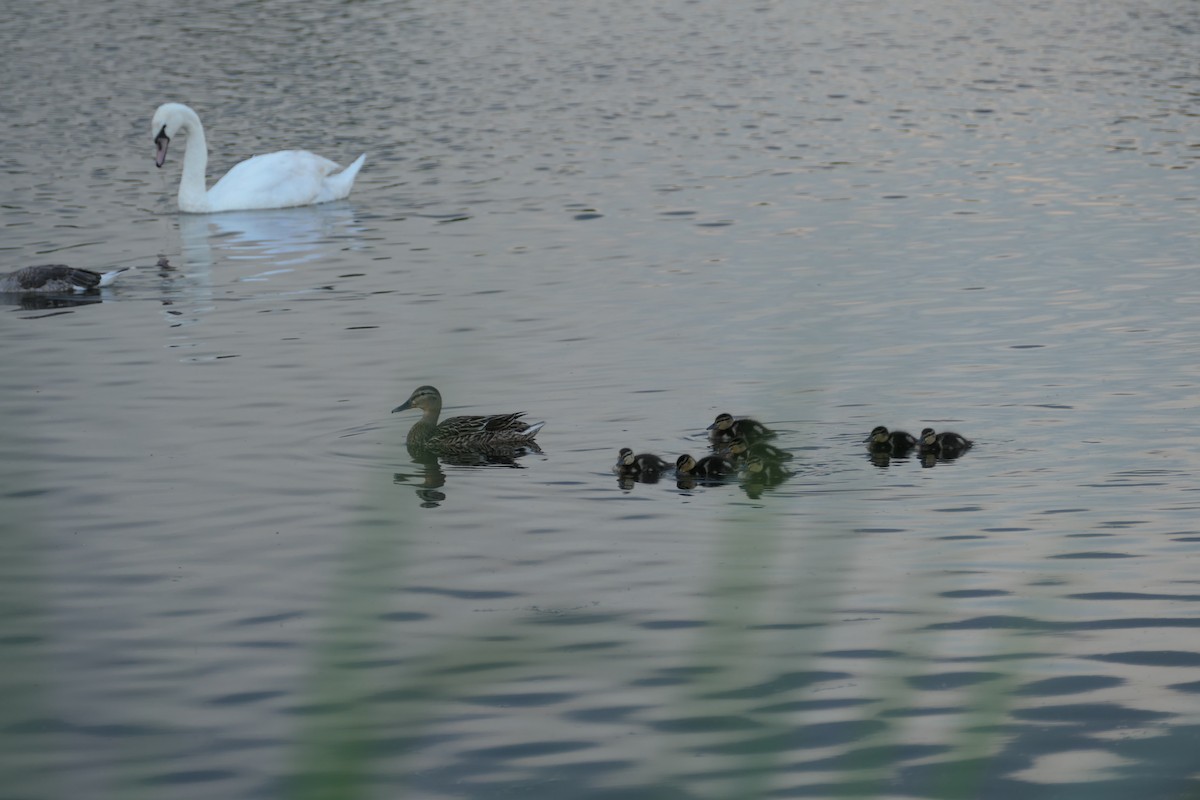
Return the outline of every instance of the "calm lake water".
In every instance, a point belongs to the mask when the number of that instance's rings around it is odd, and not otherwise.
[[[648,5],[557,2],[47,3],[13,5],[0,35],[1,272],[36,263],[138,267],[86,305],[40,307],[8,296],[0,308],[3,513],[0,566],[1,798],[604,798],[909,797],[1183,798],[1200,794],[1200,547],[1198,458],[1200,5],[1193,2],[665,2]],[[314,208],[187,217],[174,207],[183,148],[155,170],[149,117],[166,100],[192,104],[207,126],[210,182],[250,154],[295,147],[366,165],[349,200]],[[766,421],[795,458],[783,483],[620,483],[610,469],[621,446],[674,457],[707,452],[704,429],[721,410]],[[389,414],[418,384],[440,387],[450,414],[520,411],[547,422],[537,452],[507,465],[420,464],[402,445],[416,414]],[[977,445],[957,461],[870,460],[861,441],[875,425],[959,430]]]

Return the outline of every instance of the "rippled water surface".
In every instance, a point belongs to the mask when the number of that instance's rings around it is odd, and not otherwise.
[[[84,305],[1,298],[4,534],[1,539],[4,797],[1110,797],[1179,798],[1199,793],[1200,679],[1197,304],[1200,8],[1195,3],[665,2],[646,6],[560,2],[18,3],[0,31],[1,272],[36,263],[138,267]],[[300,146],[343,162],[369,154],[351,198],[321,207],[188,217],[174,208],[182,147],[155,171],[149,119],[160,102],[190,103],[207,125],[210,181],[253,153]],[[704,429],[721,410],[766,421],[793,457],[783,482],[623,483],[609,470],[622,446],[674,457],[707,452]],[[419,384],[439,386],[450,414],[520,411],[547,422],[536,452],[507,464],[421,463],[402,444],[415,414],[389,414]],[[861,441],[875,425],[959,430],[977,445],[955,461],[870,460]]]

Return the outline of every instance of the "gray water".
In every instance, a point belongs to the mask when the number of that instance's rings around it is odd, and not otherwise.
[[[1195,3],[564,2],[49,3],[14,4],[0,33],[1,272],[36,263],[138,267],[85,305],[37,305],[10,296],[0,308],[4,489],[0,571],[3,798],[422,797],[934,797],[1177,798],[1196,795],[1200,701],[1197,303],[1200,7]],[[207,126],[210,182],[253,153],[301,146],[344,163],[368,153],[350,199],[315,208],[188,217],[175,209],[182,148],[156,172],[148,120],[164,101],[191,103]],[[707,452],[704,429],[720,410],[757,417],[778,430],[793,474],[779,485],[620,483],[609,469],[623,445],[669,457]],[[441,388],[449,414],[521,411],[547,422],[537,452],[504,466],[422,465],[402,445],[413,416],[388,412],[425,382]],[[871,463],[861,442],[873,425],[959,430],[977,445],[956,461]]]

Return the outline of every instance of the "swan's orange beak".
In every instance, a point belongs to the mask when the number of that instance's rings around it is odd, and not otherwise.
[[[156,147],[156,155],[155,162],[157,167],[161,168],[165,161],[170,140],[166,134],[164,126],[154,140]]]

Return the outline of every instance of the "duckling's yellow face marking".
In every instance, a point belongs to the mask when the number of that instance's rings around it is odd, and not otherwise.
[[[887,429],[882,427],[876,427],[871,434],[871,441],[877,443],[885,443],[889,441],[889,433]]]

